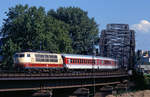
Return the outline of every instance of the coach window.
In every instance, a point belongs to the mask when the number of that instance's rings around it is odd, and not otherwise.
[[[98,60],[98,64],[100,65],[100,60]]]
[[[70,59],[71,64],[72,63],[72,59]]]
[[[77,63],[77,59],[75,59],[75,63]]]
[[[77,63],[79,63],[79,59],[78,58]]]
[[[70,63],[70,59],[67,59],[67,63]]]
[[[74,63],[74,59],[72,59],[72,63]]]
[[[95,60],[93,60],[93,64],[95,64]]]
[[[104,61],[105,64],[111,64],[111,62],[109,61]]]

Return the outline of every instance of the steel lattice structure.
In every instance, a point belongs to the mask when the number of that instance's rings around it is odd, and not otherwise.
[[[133,67],[134,63],[135,47],[135,31],[129,29],[129,25],[127,24],[108,24],[106,29],[101,31],[99,47],[100,47],[100,55],[105,57],[109,57],[117,59],[121,67],[128,69]]]

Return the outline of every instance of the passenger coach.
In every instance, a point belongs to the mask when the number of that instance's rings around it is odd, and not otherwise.
[[[64,63],[66,67],[66,68],[71,69],[94,69],[92,68],[97,69],[118,69],[118,65],[116,60],[109,58],[99,57],[95,56],[81,55],[65,54],[62,55],[64,59]]]

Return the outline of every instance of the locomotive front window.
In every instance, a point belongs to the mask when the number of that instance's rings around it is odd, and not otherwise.
[[[24,54],[20,54],[19,57],[24,57]]]
[[[27,54],[27,57],[30,57],[30,54]]]
[[[17,55],[16,53],[14,57],[19,57],[18,53]]]

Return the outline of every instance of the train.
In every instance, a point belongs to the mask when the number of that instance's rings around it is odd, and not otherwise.
[[[110,58],[103,57],[90,55],[86,55],[70,54],[59,54],[43,52],[20,52],[15,54],[13,58],[14,62],[14,67],[19,69],[22,70],[34,70],[51,71],[53,70],[58,71],[67,71],[71,70],[78,71],[82,71],[86,70],[89,71],[94,69],[95,70],[115,70],[119,69],[118,61],[114,59]]]

